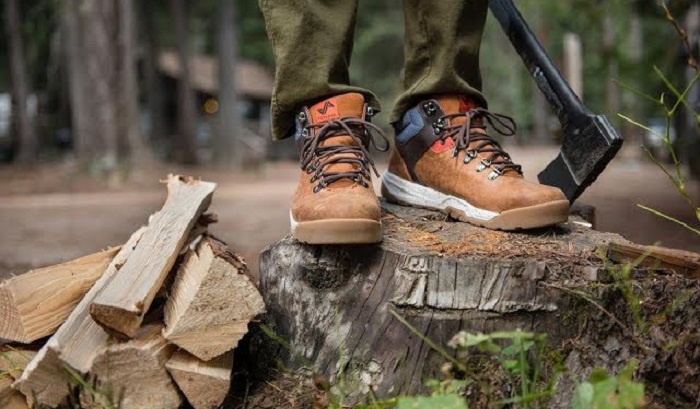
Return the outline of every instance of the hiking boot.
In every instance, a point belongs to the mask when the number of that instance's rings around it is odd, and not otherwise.
[[[561,190],[525,180],[520,165],[515,164],[497,141],[487,133],[487,127],[506,136],[515,135],[516,127],[512,118],[487,111],[463,96],[447,95],[422,102],[406,112],[401,122],[396,124],[395,147],[392,152],[388,171],[383,178],[382,194],[390,202],[438,210],[459,220],[495,230],[513,230],[543,227],[566,221],[568,217],[569,202]]]
[[[382,150],[388,149],[388,142],[380,128],[370,122],[373,111],[365,102],[363,96],[356,92],[336,96],[304,108],[297,118],[296,144],[300,155],[302,171],[296,191],[293,196],[290,214],[292,235],[298,240],[305,243],[322,244],[375,243],[382,241],[381,212],[379,202],[372,185],[370,169],[379,177],[368,151],[371,144],[377,147],[371,131],[376,131],[387,144]]]

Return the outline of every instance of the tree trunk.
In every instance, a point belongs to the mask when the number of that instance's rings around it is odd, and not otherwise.
[[[24,44],[21,25],[22,21],[17,0],[5,0],[6,33],[8,38],[9,58],[10,65],[13,121],[18,143],[17,161],[28,163],[36,160],[38,147],[36,136],[31,123],[27,109],[28,89]]]
[[[446,344],[457,332],[482,333],[519,330],[548,334],[549,347],[544,358],[545,374],[564,362],[570,370],[558,378],[556,395],[549,403],[550,408],[567,407],[577,383],[585,379],[598,366],[616,372],[633,357],[641,362],[638,374],[647,385],[652,402],[694,405],[700,393],[700,386],[695,380],[700,367],[696,355],[700,349],[700,339],[691,335],[700,330],[700,282],[674,274],[658,274],[655,270],[633,271],[629,281],[620,281],[619,271],[600,260],[596,249],[624,239],[616,235],[599,233],[571,222],[552,229],[521,233],[495,232],[445,220],[444,216],[428,211],[385,204],[385,239],[380,246],[309,246],[288,238],[270,246],[260,257],[261,284],[268,311],[266,319],[273,331],[287,343],[291,354],[270,339],[257,358],[272,357],[292,366],[306,366],[324,375],[347,396],[346,403],[365,400],[371,390],[380,397],[425,391],[424,380],[445,377],[440,374],[446,360],[429,345],[428,340],[456,355]],[[479,369],[486,378],[503,380],[502,371],[487,366]],[[415,327],[415,332],[406,327],[392,312]],[[634,319],[637,310],[646,328]],[[504,381],[503,390],[513,386]],[[664,391],[662,396],[654,396],[655,391]]]
[[[235,84],[235,67],[238,56],[238,51],[236,2],[232,0],[219,0],[219,14],[220,18],[218,30],[219,68],[219,128],[215,145],[214,156],[215,163],[220,166],[230,166],[241,167],[243,158],[242,153],[243,145],[240,140],[243,136],[241,129],[241,122],[238,112],[238,106],[237,92]]]
[[[139,123],[139,100],[137,79],[136,36],[134,0],[119,0],[119,13],[120,73],[119,89],[120,101],[120,135],[122,142],[122,157],[129,158],[130,162],[137,164],[145,159],[146,154],[144,145],[141,138]]]
[[[115,92],[118,79],[118,58],[115,45],[117,41],[117,27],[118,15],[116,5],[113,1],[84,1],[83,5],[85,12],[85,26],[86,53],[85,58],[92,96],[92,102],[95,113],[94,122],[92,128],[94,138],[100,138],[99,148],[94,153],[98,172],[110,174],[116,171],[119,160],[119,104],[118,92]]]
[[[66,39],[65,46],[71,109],[71,131],[74,149],[79,162],[85,165],[91,162],[94,148],[94,142],[90,122],[93,116],[91,97],[88,91],[89,85],[85,63],[85,47],[83,39],[82,20],[79,10],[81,0],[68,0],[62,5],[63,21],[63,27]]]
[[[170,7],[173,20],[181,76],[178,83],[178,103],[179,131],[174,146],[174,159],[179,162],[187,164],[197,164],[197,159],[196,138],[195,140],[196,104],[195,95],[191,85],[190,73],[189,40],[185,4],[184,0],[170,0]]]
[[[148,139],[158,158],[164,158],[168,155],[159,149],[166,147],[164,104],[163,88],[157,67],[160,50],[156,18],[157,6],[152,2],[139,2],[140,10],[139,17],[141,22],[140,26],[145,52],[143,57],[144,67],[145,86],[147,91],[145,97],[150,119],[150,132]]]

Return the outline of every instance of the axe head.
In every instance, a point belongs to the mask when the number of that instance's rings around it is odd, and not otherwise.
[[[544,184],[560,188],[572,204],[575,199],[579,197],[587,187],[591,185],[614,157],[622,145],[623,139],[611,125],[607,118],[601,115],[579,114],[562,124],[562,145],[560,153],[538,176],[539,181]]]

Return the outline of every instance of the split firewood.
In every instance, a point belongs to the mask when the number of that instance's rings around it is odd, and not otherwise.
[[[15,348],[5,345],[0,350],[0,375],[6,375],[15,380],[19,378],[26,367],[29,363],[37,354],[37,350]]]
[[[139,241],[146,228],[144,227],[133,234],[114,258],[105,271],[69,316],[67,320],[47,342],[26,368],[15,387],[32,400],[32,405],[36,403],[50,407],[56,407],[66,399],[77,382],[74,376],[66,370],[66,366],[80,373],[85,373],[91,368],[94,357],[107,343],[110,337],[106,331],[91,319],[89,312],[89,307],[99,291],[113,278],[121,265],[123,265]]]
[[[165,306],[165,338],[204,361],[209,360],[234,348],[247,331],[249,322],[258,315],[264,312],[264,303],[254,280],[250,275],[245,264],[222,243],[211,237],[205,237],[198,245],[196,249],[187,254],[177,273],[170,296]]]
[[[186,179],[176,176],[170,176],[167,181],[168,197],[162,209],[152,217],[148,227],[137,247],[117,274],[100,292],[90,306],[90,313],[95,321],[116,336],[128,338],[133,337],[140,327],[144,316],[175,262],[179,252],[185,243],[192,228],[202,213],[209,205],[216,185],[212,183]]]
[[[88,395],[84,390],[80,400],[85,403],[133,409],[176,409],[183,403],[177,389],[165,367],[176,348],[168,343],[162,335],[162,325],[145,325],[135,335],[133,339],[125,342],[113,342],[96,356],[90,369],[88,379],[93,386],[94,391]]]
[[[180,255],[184,254],[199,242],[203,235],[207,234],[208,229],[209,225],[213,224],[218,222],[218,215],[214,213],[205,213],[200,216],[195,224],[190,231],[184,245],[180,251]]]
[[[209,361],[203,361],[184,351],[180,350],[176,352],[166,364],[166,368],[194,409],[214,409],[220,407],[228,393],[230,386],[233,363],[233,352],[231,351]]]
[[[13,381],[10,377],[2,377],[0,380],[0,408],[7,409],[29,409],[30,407],[25,397],[20,392],[16,391],[11,388]]]
[[[0,338],[17,342],[28,343],[52,334],[62,324],[84,295],[102,274],[119,250],[119,247],[64,263],[31,271],[11,278],[0,283]]]
[[[26,366],[36,354],[36,351],[13,348],[3,347],[0,353],[0,408],[7,409],[28,409],[29,405],[25,396],[12,388],[12,384],[20,377],[23,371]]]
[[[616,262],[622,263],[633,262],[636,260],[640,260],[639,266],[665,268],[694,279],[700,279],[700,254],[687,251],[654,246],[646,246],[629,243],[610,243],[608,247],[608,258]]]

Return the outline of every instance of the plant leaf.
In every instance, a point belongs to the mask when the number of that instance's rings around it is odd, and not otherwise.
[[[427,397],[399,397],[397,409],[469,409],[463,397],[456,395],[445,395],[447,396]]]
[[[579,384],[575,391],[571,404],[571,409],[590,409],[592,405],[593,401],[594,393],[594,388],[592,384],[588,382],[583,383]]]

